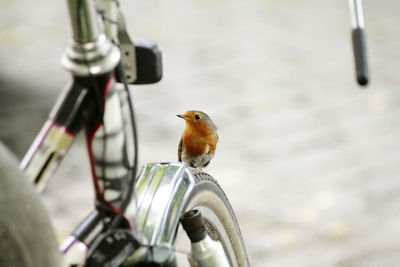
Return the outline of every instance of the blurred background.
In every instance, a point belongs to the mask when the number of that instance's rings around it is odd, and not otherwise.
[[[140,163],[177,160],[177,146],[185,124],[174,115],[193,109],[206,111],[218,126],[220,139],[216,155],[206,170],[220,182],[236,212],[253,266],[400,266],[400,16],[400,2],[396,0],[364,1],[370,68],[372,81],[366,90],[357,88],[354,76],[348,5],[347,0],[299,0],[295,1],[259,0],[125,0],[121,3],[127,22],[127,27],[133,38],[155,40],[163,47],[165,76],[159,84],[132,87],[138,126],[140,150]],[[2,0],[0,12],[0,137],[21,159],[39,130],[56,98],[71,77],[58,63],[70,36],[66,1]],[[42,197],[60,239],[64,238],[93,207],[93,193],[83,137],[80,135]]]

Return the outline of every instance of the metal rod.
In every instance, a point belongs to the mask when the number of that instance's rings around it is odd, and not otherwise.
[[[362,7],[362,0],[349,0],[349,5],[351,18],[352,26],[354,29],[357,28],[364,28],[364,19]]]
[[[364,29],[364,20],[362,8],[362,0],[349,0],[349,5],[352,27],[352,40],[354,57],[355,63],[356,75],[357,81],[359,85],[364,86],[368,84],[369,80],[369,75],[366,44],[366,39]]]
[[[69,9],[70,19],[72,27],[73,37],[74,40],[79,43],[86,43],[91,42],[97,40],[100,33],[100,29],[98,24],[97,15],[95,7],[93,0],[67,0],[68,5]]]

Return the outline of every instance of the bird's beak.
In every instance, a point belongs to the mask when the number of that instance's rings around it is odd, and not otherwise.
[[[189,118],[188,117],[184,115],[179,114],[176,116],[185,120]]]

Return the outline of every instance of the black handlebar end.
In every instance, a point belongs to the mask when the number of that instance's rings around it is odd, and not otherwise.
[[[355,61],[356,75],[358,84],[362,86],[366,86],[368,84],[369,80],[369,75],[367,59],[367,53],[366,46],[365,33],[363,29],[358,27],[359,28],[354,28],[352,31],[352,37],[354,57]]]

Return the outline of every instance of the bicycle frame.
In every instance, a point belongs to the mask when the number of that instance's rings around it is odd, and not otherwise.
[[[41,131],[21,163],[21,167],[26,171],[40,192],[44,189],[46,182],[57,167],[77,134],[83,127],[85,130],[91,167],[96,193],[97,202],[100,206],[107,207],[114,212],[118,212],[119,205],[124,196],[122,189],[126,182],[129,169],[133,167],[123,152],[124,144],[132,144],[124,125],[129,122],[127,115],[122,113],[123,109],[120,97],[116,94],[115,71],[121,56],[118,47],[109,40],[101,30],[96,20],[97,13],[92,1],[74,0],[68,0],[73,32],[73,38],[62,59],[62,64],[73,74],[73,81],[70,87],[65,90],[58,101]],[[132,149],[129,146],[126,150]]]
[[[63,92],[38,135],[22,161],[20,166],[28,175],[38,191],[43,191],[47,182],[59,165],[79,132],[84,129],[96,199],[96,209],[84,220],[61,246],[61,251],[64,255],[64,265],[71,266],[118,266],[128,260],[133,264],[138,262],[155,263],[164,266],[176,266],[173,242],[179,223],[180,216],[185,210],[187,201],[195,185],[195,181],[188,167],[183,163],[157,163],[144,166],[135,183],[137,163],[137,144],[133,114],[133,109],[127,84],[141,80],[137,84],[146,83],[147,78],[151,83],[159,81],[161,70],[157,64],[151,69],[156,75],[140,79],[138,72],[144,73],[142,69],[138,69],[135,54],[136,50],[127,33],[122,15],[115,0],[98,0],[96,9],[93,0],[67,0],[72,28],[72,40],[61,60],[62,64],[72,75],[73,81]],[[104,25],[99,25],[98,12],[103,16]],[[159,60],[155,52],[152,57]],[[123,85],[116,81],[122,80]]]
[[[135,177],[136,157],[132,152],[137,147],[134,131],[134,122],[129,115],[132,111],[126,83],[136,79],[135,50],[125,30],[122,15],[116,2],[111,0],[99,0],[97,8],[105,19],[104,32],[99,24],[93,0],[67,0],[72,28],[72,39],[62,58],[62,64],[73,76],[73,82],[64,90],[34,142],[21,162],[21,168],[27,173],[39,192],[43,191],[47,182],[59,165],[80,130],[85,131],[88,152],[96,198],[96,208],[60,247],[67,263],[74,266],[102,266],[109,261],[119,261],[134,253],[136,261],[157,262],[173,261],[172,240],[166,238],[176,231],[186,198],[190,195],[195,182],[187,166],[181,163],[159,164],[149,164],[144,167],[137,180],[138,193],[130,195]],[[113,221],[121,212],[125,212],[120,221]],[[122,65],[125,72],[121,74],[116,71]],[[117,79],[123,80],[126,86],[116,83]],[[113,240],[113,247],[106,247],[109,241]],[[152,245],[151,255],[145,250]],[[163,248],[157,253],[155,248]],[[114,253],[110,258],[108,254]],[[143,230],[146,223],[146,231]]]

